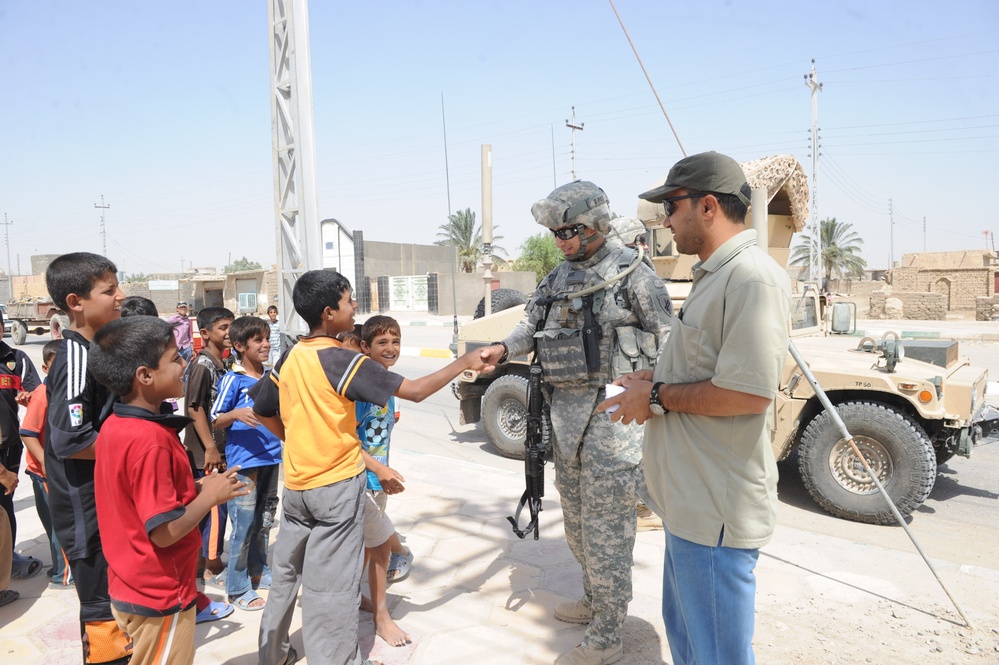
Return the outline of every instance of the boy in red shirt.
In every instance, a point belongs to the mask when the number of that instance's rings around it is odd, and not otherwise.
[[[188,458],[177,434],[191,419],[160,411],[164,400],[182,395],[186,363],[180,355],[169,324],[157,318],[140,316],[111,321],[96,333],[90,351],[90,367],[94,377],[120,399],[103,425],[96,441],[95,493],[98,523],[108,564],[108,587],[113,613],[119,627],[131,637],[133,644],[132,663],[168,662],[172,664],[193,664],[197,557],[201,541],[197,528],[199,521],[215,506],[246,493],[245,484],[236,479],[237,466],[223,473],[213,472],[195,485]]]

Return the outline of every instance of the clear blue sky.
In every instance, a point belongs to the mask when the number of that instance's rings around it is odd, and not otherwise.
[[[481,220],[480,144],[492,143],[494,216],[502,244],[514,256],[522,240],[538,231],[529,212],[532,203],[571,178],[569,107],[586,128],[576,135],[577,174],[604,187],[616,212],[633,215],[639,193],[682,156],[607,1],[546,2],[397,0],[371,3],[314,2],[309,10],[321,218],[334,217],[371,240],[430,243],[448,214],[441,118],[441,92],[445,96],[452,210],[471,207]],[[0,213],[8,214],[12,263],[26,273],[30,254],[101,249],[99,201],[106,197],[108,254],[127,272],[177,271],[183,265],[218,266],[243,255],[267,265],[275,261],[267,6],[264,0],[234,0],[189,4],[112,1],[0,0],[0,65],[5,85],[0,114]],[[861,233],[870,267],[887,266],[891,242],[887,199],[895,203],[894,258],[924,248],[937,250],[985,248],[984,230],[997,231],[994,196],[999,150],[999,2],[981,1],[787,2],[617,0],[617,6],[689,153],[715,149],[744,161],[776,152],[796,155],[809,172],[810,94],[803,77],[817,58],[821,139],[819,217],[835,216]]]

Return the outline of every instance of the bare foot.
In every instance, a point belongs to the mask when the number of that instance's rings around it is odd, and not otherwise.
[[[380,621],[376,622],[375,629],[376,635],[384,640],[389,646],[399,647],[404,646],[411,641],[411,636],[399,627],[390,617],[387,617]]]
[[[361,595],[360,609],[366,612],[373,613],[375,612],[374,606],[369,598],[363,595]]]

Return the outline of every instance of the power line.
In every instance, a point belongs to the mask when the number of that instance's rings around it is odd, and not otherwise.
[[[906,64],[914,64],[964,57],[974,57],[999,52],[998,48],[989,50],[963,54],[954,54],[913,60],[862,66],[830,70],[828,73],[836,73],[848,71],[855,71],[878,68],[888,67]]]

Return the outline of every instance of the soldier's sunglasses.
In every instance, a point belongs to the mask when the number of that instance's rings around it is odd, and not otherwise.
[[[677,208],[675,202],[685,199],[695,199],[704,197],[708,194],[702,193],[697,193],[691,194],[667,198],[663,200],[666,217],[671,217],[676,212]]]
[[[578,224],[573,226],[560,228],[551,230],[554,236],[560,240],[567,241],[575,237],[579,234],[579,228]]]

